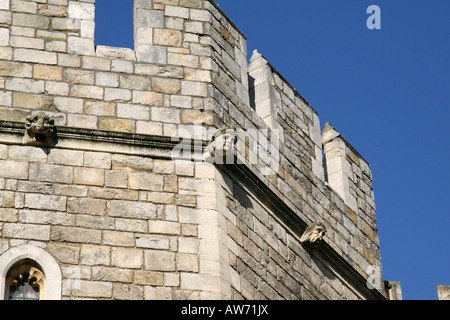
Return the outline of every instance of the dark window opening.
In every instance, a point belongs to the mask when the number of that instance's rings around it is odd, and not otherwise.
[[[35,281],[28,276],[30,275],[25,275],[19,279],[18,278],[17,284],[10,287],[9,294],[9,300],[39,300],[40,295],[39,291],[39,286],[35,284]]]

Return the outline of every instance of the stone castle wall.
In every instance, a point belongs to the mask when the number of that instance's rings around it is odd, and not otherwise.
[[[328,123],[322,133],[318,114],[308,103],[259,52],[255,51],[248,64],[246,37],[212,0],[134,0],[134,50],[94,45],[95,0],[0,0],[0,255],[25,244],[39,247],[51,254],[62,271],[62,298],[137,299],[384,299],[382,274],[377,275],[381,286],[378,291],[366,289],[367,266],[381,267],[371,172],[367,161]],[[239,143],[235,151],[239,164],[215,165],[201,161],[199,155],[173,155],[172,149],[183,141],[189,145],[199,140],[201,152],[218,127],[236,130]],[[57,140],[54,146],[38,147],[23,144],[25,117],[42,110],[55,121]],[[325,223],[327,230],[323,245],[312,253],[304,249],[298,240],[308,224],[316,221]]]

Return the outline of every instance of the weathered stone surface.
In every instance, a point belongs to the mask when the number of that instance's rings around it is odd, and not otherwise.
[[[154,39],[154,44],[159,45],[171,46],[176,47],[180,47],[182,43],[182,32],[176,30],[164,29],[159,29],[155,28],[153,31]]]
[[[138,249],[126,248],[113,248],[111,252],[111,265],[117,267],[133,269],[140,269],[143,265],[143,251]]]
[[[80,258],[81,260],[81,264],[88,265],[109,265],[111,260],[111,251],[110,247],[106,246],[83,245],[81,248]]]
[[[3,227],[2,236],[8,238],[24,239],[44,241],[48,241],[50,238],[50,226],[40,225],[27,224],[5,223]]]
[[[150,250],[146,250],[144,254],[145,258],[145,269],[155,271],[176,271],[175,254],[170,252]]]
[[[64,227],[54,226],[51,231],[51,240],[61,242],[83,243],[90,244],[88,243],[95,244],[101,244],[101,232],[97,230],[90,229],[86,229],[71,227]]]
[[[91,185],[100,186],[104,185],[104,170],[100,169],[92,168],[74,168],[74,184]]]
[[[134,218],[149,219],[154,219],[156,216],[156,205],[149,203],[143,203],[127,201],[111,201],[107,203],[108,215],[112,217]]]

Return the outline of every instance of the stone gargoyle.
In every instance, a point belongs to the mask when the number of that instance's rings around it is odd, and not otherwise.
[[[204,161],[220,165],[227,164],[232,164],[234,160],[234,150],[235,144],[237,140],[237,135],[233,129],[222,128],[217,130],[213,137],[211,139],[204,154]]]
[[[320,222],[316,222],[311,224],[310,224],[302,235],[300,239],[300,242],[306,249],[311,250],[318,248],[320,245],[326,232],[326,228],[324,224]]]
[[[38,146],[43,147],[49,147],[55,145],[55,136],[56,132],[54,122],[48,115],[43,112],[39,112],[26,118],[25,129],[26,129],[25,134],[22,142],[26,145]]]

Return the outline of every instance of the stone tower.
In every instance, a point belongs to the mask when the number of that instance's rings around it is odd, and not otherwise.
[[[371,173],[368,162],[328,123],[322,131],[318,114],[261,53],[255,51],[248,65],[246,37],[212,0],[134,0],[134,50],[94,45],[95,0],[0,0],[0,299],[15,298],[20,287],[33,286],[34,292],[29,298],[60,299],[386,299],[382,274]]]

